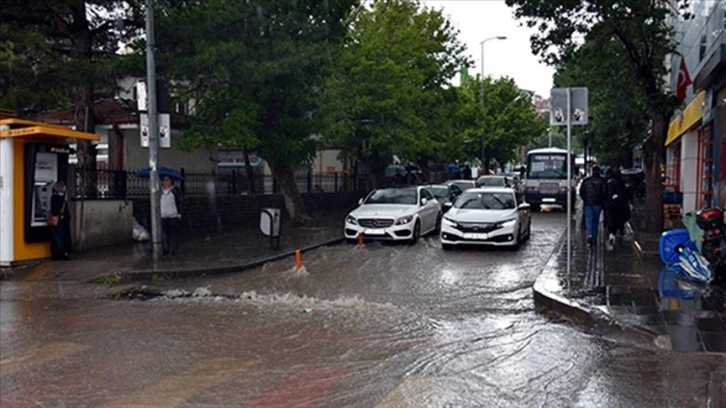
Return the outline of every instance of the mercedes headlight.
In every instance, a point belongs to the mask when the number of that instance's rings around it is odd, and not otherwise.
[[[351,215],[348,215],[346,219],[346,222],[350,224],[357,225],[357,221],[356,218]]]
[[[409,223],[413,220],[414,216],[412,215],[406,215],[408,216],[401,217],[396,220],[395,225],[404,225]]]

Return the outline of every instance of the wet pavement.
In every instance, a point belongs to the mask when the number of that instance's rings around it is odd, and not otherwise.
[[[600,225],[600,236],[591,249],[586,245],[583,228],[579,222],[573,227],[571,247],[571,266],[568,274],[566,240],[562,239],[559,249],[554,252],[534,286],[535,301],[540,308],[550,310],[578,320],[596,324],[605,324],[652,338],[657,346],[664,349],[682,352],[703,352],[726,353],[726,305],[723,288],[714,284],[701,296],[691,299],[686,296],[671,297],[661,296],[658,284],[660,271],[665,267],[660,258],[658,249],[660,234],[637,231],[642,225],[644,208],[636,207],[630,233],[619,239],[614,248],[607,248],[605,231]],[[580,220],[580,214],[574,218]]]
[[[272,249],[256,228],[190,236],[184,242],[184,255],[153,263],[147,249],[126,247],[78,255],[72,262],[42,262],[0,284],[0,406],[40,406],[107,407],[135,406],[360,407],[592,407],[689,407],[722,406],[726,387],[725,354],[675,353],[656,346],[657,335],[645,338],[641,331],[621,331],[618,325],[593,327],[576,321],[576,314],[554,315],[537,312],[532,288],[560,255],[566,215],[556,211],[533,215],[533,236],[519,250],[466,248],[444,251],[435,235],[422,237],[417,245],[367,242],[362,249],[352,243],[336,244],[342,215],[319,215],[317,226],[298,229],[284,226],[280,249]],[[586,274],[587,258],[575,257],[574,271],[581,271],[588,288],[571,277],[567,294],[581,299],[595,320],[600,321],[596,300],[609,293],[599,287],[615,286],[605,266],[615,261],[605,255],[589,260],[594,273]],[[303,269],[296,271],[294,249],[330,243],[302,254]],[[614,260],[632,270],[641,263],[621,254]],[[280,258],[247,270],[246,265],[274,257]],[[627,273],[621,287],[630,287]],[[553,297],[564,292],[546,292]],[[575,301],[565,297],[560,304]]]
[[[325,213],[311,214],[316,221],[310,226],[295,226],[287,220],[283,220],[280,229],[279,243],[275,243],[261,232],[258,224],[247,224],[233,229],[225,228],[209,231],[187,231],[181,239],[179,255],[154,260],[149,242],[136,242],[96,249],[74,254],[69,261],[56,261],[46,260],[33,264],[4,269],[3,275],[10,279],[15,275],[20,276],[25,280],[43,280],[76,281],[115,284],[137,281],[146,281],[238,272],[259,266],[275,260],[293,257],[298,249],[302,253],[321,246],[337,244],[342,241],[342,220],[349,210],[336,209]]]
[[[712,290],[709,296],[692,300],[660,297],[658,290],[658,274],[664,266],[658,255],[658,234],[648,234],[637,231],[638,209],[634,221],[636,231],[622,240],[611,250],[605,248],[603,236],[593,248],[587,248],[579,223],[572,228],[571,265],[568,273],[566,246],[564,235],[533,287],[535,302],[540,309],[554,312],[574,320],[617,327],[652,339],[658,347],[675,351],[726,352],[726,317],[722,290]],[[308,227],[295,227],[283,221],[279,248],[274,248],[269,239],[262,235],[257,225],[246,225],[234,231],[228,230],[192,233],[183,241],[181,253],[175,257],[154,261],[148,242],[110,247],[78,254],[69,261],[43,261],[33,265],[3,271],[6,279],[29,281],[60,281],[96,283],[96,290],[119,291],[118,284],[140,281],[157,281],[185,277],[205,276],[238,272],[253,268],[275,260],[289,260],[292,269],[295,265],[295,252],[300,249],[304,266],[306,251],[342,242],[342,221],[347,210],[336,210],[314,215],[315,225]]]

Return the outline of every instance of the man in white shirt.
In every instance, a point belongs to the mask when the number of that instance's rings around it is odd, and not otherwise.
[[[162,177],[162,188],[160,202],[160,211],[162,223],[162,228],[164,248],[164,255],[174,255],[178,254],[178,234],[180,229],[183,209],[183,201],[182,192],[174,186],[173,180],[168,176]]]

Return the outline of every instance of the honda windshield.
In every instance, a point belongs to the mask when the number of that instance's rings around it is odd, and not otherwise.
[[[515,209],[515,202],[513,194],[508,192],[464,192],[459,198],[454,205],[455,208],[462,209],[489,209],[496,210]]]

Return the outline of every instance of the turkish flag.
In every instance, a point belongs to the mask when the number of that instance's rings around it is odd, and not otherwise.
[[[685,60],[682,56],[680,64],[677,80],[677,87],[676,94],[678,102],[678,105],[681,105],[685,99],[687,91],[688,86],[692,84],[692,81],[689,74],[686,64]]]

